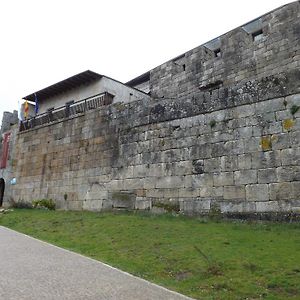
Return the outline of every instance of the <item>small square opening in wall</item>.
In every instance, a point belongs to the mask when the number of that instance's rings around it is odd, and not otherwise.
[[[221,49],[219,48],[215,50],[214,49],[214,53],[215,57],[221,57]]]
[[[252,37],[253,41],[257,41],[261,40],[263,36],[263,32],[261,28],[260,30],[256,31],[257,32],[252,33]]]

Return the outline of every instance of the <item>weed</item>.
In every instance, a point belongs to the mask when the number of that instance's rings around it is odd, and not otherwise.
[[[194,247],[195,249],[205,261],[207,264],[207,268],[206,273],[209,275],[216,276],[223,275],[223,270],[222,272],[221,264],[213,260],[206,255],[199,247],[195,246]]]
[[[162,208],[166,211],[169,212],[178,212],[180,211],[180,207],[178,203],[167,203],[158,202],[151,204],[155,207]]]
[[[291,114],[294,115],[297,113],[300,108],[300,106],[296,105],[293,105],[290,109]]]
[[[209,123],[210,127],[213,128],[216,126],[216,121],[215,120],[211,120]]]
[[[222,215],[220,207],[217,203],[212,203],[211,206],[209,213],[209,218],[216,221],[220,221],[222,219]]]
[[[55,202],[51,199],[43,199],[39,200],[36,200],[32,202],[33,209],[34,208],[41,208],[51,210],[55,210]]]

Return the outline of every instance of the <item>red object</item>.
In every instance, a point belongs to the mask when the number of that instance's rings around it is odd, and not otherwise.
[[[5,133],[4,136],[2,144],[2,154],[0,164],[0,169],[2,169],[6,168],[7,164],[8,157],[9,143],[10,137],[10,133]]]

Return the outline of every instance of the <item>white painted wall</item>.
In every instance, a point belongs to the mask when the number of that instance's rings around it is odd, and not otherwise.
[[[38,99],[39,103],[39,114],[46,112],[48,109],[53,107],[56,108],[63,106],[68,102],[73,100],[77,101],[105,92],[107,92],[115,96],[112,103],[121,102],[128,103],[136,100],[144,98],[148,96],[141,92],[135,89],[128,87],[125,85],[112,79],[108,78],[104,76],[100,79],[94,82],[89,84],[85,84],[73,89],[46,99]]]

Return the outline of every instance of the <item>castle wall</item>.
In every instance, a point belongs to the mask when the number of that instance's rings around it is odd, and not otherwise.
[[[37,129],[20,133],[16,142],[16,152],[17,162],[15,172],[18,184],[13,187],[12,197],[17,201],[21,200],[28,201],[41,198],[53,198],[61,209],[81,209],[98,210],[123,207],[142,209],[157,207],[171,207],[187,213],[202,213],[216,208],[224,212],[266,212],[299,210],[300,206],[300,129],[299,124],[300,110],[295,111],[300,104],[299,70],[271,77],[251,81],[251,90],[247,90],[249,83],[234,86],[230,91],[231,98],[223,96],[218,99],[222,105],[204,106],[205,92],[196,99],[187,98],[184,102],[170,100],[160,101],[145,99],[127,104],[118,103],[91,111],[83,115]],[[288,87],[289,93],[284,92],[283,86]]]
[[[10,125],[9,129],[6,127],[2,125],[3,133],[5,128],[5,134],[9,133],[10,134],[9,138],[8,155],[8,159],[7,164],[5,168],[0,168],[0,178],[4,179],[5,183],[5,188],[3,202],[3,206],[9,206],[9,203],[12,198],[11,198],[13,191],[12,193],[12,188],[11,181],[14,177],[14,168],[16,167],[15,163],[16,163],[15,157],[16,158],[14,150],[15,149],[16,141],[18,130],[18,126],[17,124],[15,125]],[[0,145],[0,156],[1,158],[3,148]],[[18,122],[18,118],[16,121],[14,118],[14,121]]]
[[[217,100],[218,94],[213,92],[217,88],[226,93],[227,88],[237,83],[277,74],[282,72],[299,68],[300,59],[300,4],[298,0],[261,17],[245,25],[231,31],[214,40],[189,51],[177,58],[163,64],[154,69],[150,73],[150,85],[151,95],[159,99],[164,98],[178,98],[200,93],[198,91],[211,91]],[[262,29],[263,34],[260,39],[254,40],[253,35],[258,29]],[[220,49],[221,53],[221,57],[216,57],[214,50]]]
[[[188,213],[203,213],[216,210],[226,213],[298,212],[300,208],[300,50],[299,37],[300,27],[299,2],[293,2],[204,45],[194,49],[179,57],[156,68],[150,72],[150,83],[151,99],[145,95],[143,99],[129,102],[123,101],[99,108],[62,121],[19,133],[15,143],[13,171],[18,183],[11,188],[10,196],[16,201],[30,201],[43,198],[53,198],[60,209],[97,210],[116,208],[154,209],[173,209]],[[258,38],[252,35],[261,28],[264,34]]]
[[[1,127],[0,131],[0,135],[1,135],[5,132],[9,130],[10,130],[11,126],[18,123],[18,112],[16,110],[12,112],[14,113],[8,112],[4,112],[3,114]],[[0,146],[1,148],[1,144]]]

